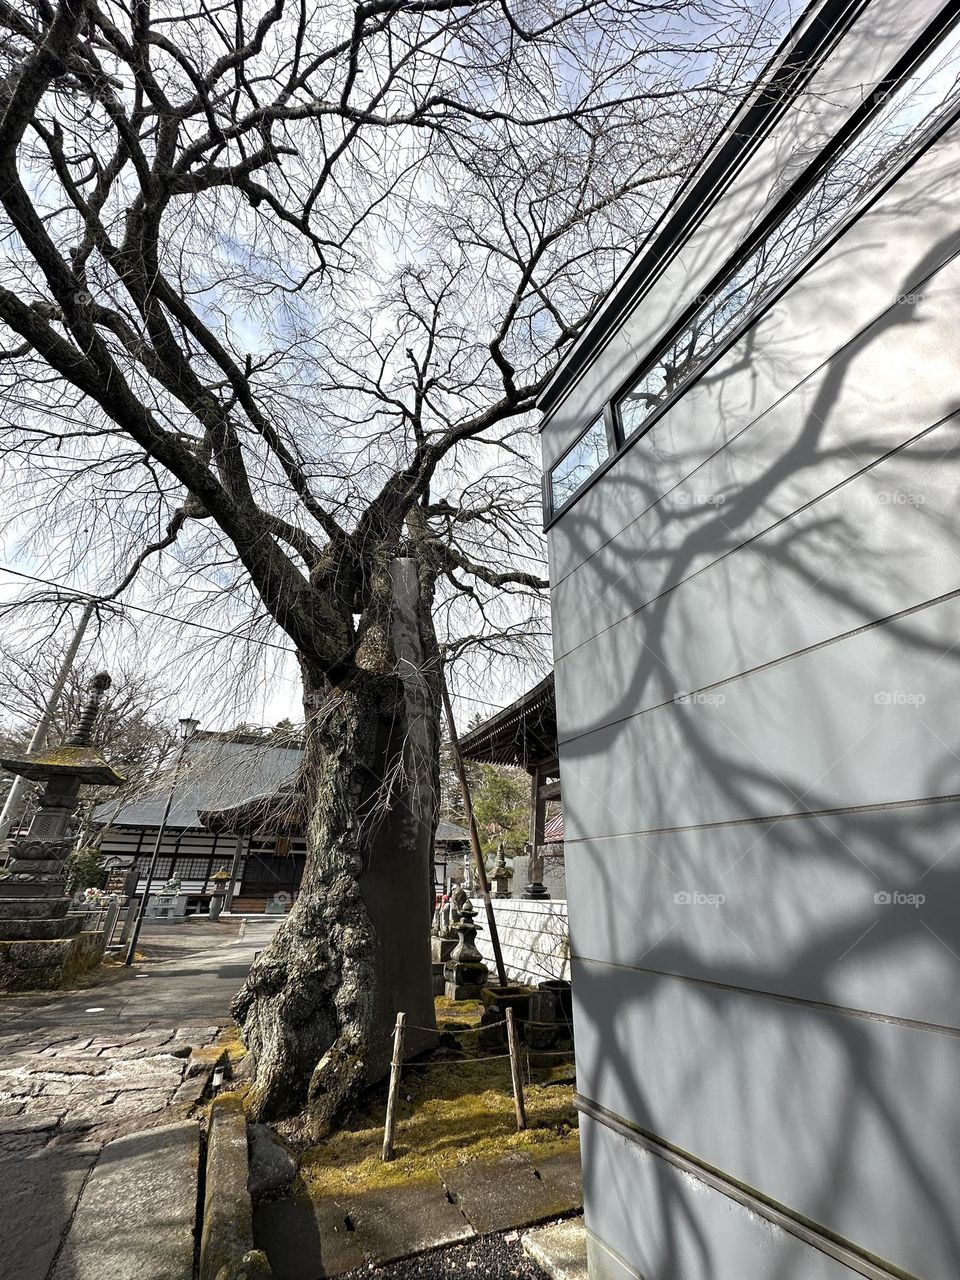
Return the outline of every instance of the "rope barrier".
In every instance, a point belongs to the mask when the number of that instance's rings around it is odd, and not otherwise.
[[[494,1022],[472,1027],[449,1027],[439,1024],[435,1027],[415,1026],[411,1024],[406,1024],[411,1028],[429,1032],[438,1031],[445,1031],[451,1034],[460,1035],[479,1033],[501,1026],[506,1025],[506,1018]],[[526,1018],[517,1019],[523,1026],[544,1028],[559,1031],[572,1031],[572,1024],[565,1022],[549,1022],[534,1020]]]
[[[501,1025],[507,1025],[508,1052],[478,1055],[457,1055],[446,1060],[446,1065],[509,1060],[511,1064],[512,1085],[518,1132],[526,1129],[527,1124],[523,1092],[523,1078],[519,1040],[516,1031],[516,1021],[512,1009],[508,1006],[506,1019],[480,1026],[463,1028],[453,1034],[477,1033],[494,1030]],[[399,1012],[395,1026],[391,1067],[381,1160],[390,1162],[394,1157],[394,1141],[400,1080],[403,1064],[403,1047],[406,1030],[411,1029],[434,1033],[438,1028],[407,1024],[405,1013]],[[524,1049],[526,1060],[526,1073],[528,1084],[533,1082],[531,1056],[561,1056],[569,1060],[572,1052],[569,1048],[556,1050],[538,1050],[526,1045]],[[527,1020],[528,1025],[558,1029],[558,1024]]]

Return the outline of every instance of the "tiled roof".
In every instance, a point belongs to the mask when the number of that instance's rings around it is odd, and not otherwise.
[[[463,757],[477,761],[527,767],[557,757],[557,737],[554,678],[552,673],[508,707],[470,731],[461,738],[460,744]]]
[[[198,811],[226,808],[256,796],[270,795],[297,773],[303,753],[297,747],[278,746],[262,741],[224,741],[211,736],[189,743],[176,785],[168,825],[179,829],[200,826]],[[93,819],[101,824],[158,827],[172,780],[172,768],[151,784],[150,789],[122,802],[118,799],[98,806]]]

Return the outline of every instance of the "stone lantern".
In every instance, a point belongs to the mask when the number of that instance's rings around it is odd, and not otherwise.
[[[211,878],[213,885],[208,909],[209,919],[216,922],[222,913],[227,889],[230,879],[230,874],[226,869],[221,869],[213,874]]]
[[[475,943],[479,928],[475,922],[476,912],[468,899],[460,912],[457,924],[459,941],[445,965],[444,970],[446,998],[458,1001],[463,1000],[480,999],[484,988],[489,978],[489,972]]]
[[[125,781],[92,746],[92,732],[103,694],[112,682],[105,672],[92,679],[89,699],[74,733],[66,743],[22,756],[1,758],[0,765],[12,773],[44,785],[28,833],[11,845],[7,875],[0,879],[0,990],[53,990],[99,962],[105,941],[102,933],[80,933],[83,916],[67,917],[65,858],[71,851],[70,823],[76,809],[81,784],[116,787]]]

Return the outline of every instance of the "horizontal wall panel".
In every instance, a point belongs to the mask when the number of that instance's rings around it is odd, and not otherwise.
[[[960,589],[960,539],[942,537],[957,517],[960,488],[960,415],[921,436],[920,440],[727,557],[713,563],[646,608],[629,615],[557,661],[556,678],[564,739],[815,645]],[[905,619],[896,627],[909,635],[913,624]]]
[[[562,702],[559,708],[566,841],[688,825],[755,818],[782,813],[877,804],[960,792],[956,695],[960,664],[960,600],[952,599],[913,614],[906,624],[878,627],[727,683],[700,700],[671,703],[564,743],[565,722]],[[594,681],[602,674],[587,665]]]
[[[571,946],[575,954],[629,968],[638,967],[902,1019],[960,1028],[960,804],[947,803],[582,842],[566,846],[566,870],[573,904]]]
[[[942,422],[960,406],[960,346],[945,345],[940,334],[950,325],[960,287],[960,257],[934,279],[921,308],[929,325],[918,326],[904,339],[892,330],[881,338],[868,337],[840,363],[803,386],[728,449],[714,456],[696,474],[663,497],[656,507],[554,588],[555,654],[558,658],[767,531],[783,543],[783,556],[794,553],[789,531],[776,526],[825,494],[869,469],[860,487],[873,493],[865,510],[871,520],[889,522],[894,512],[881,510],[926,504],[925,488],[940,483],[933,472],[956,460],[958,423]],[[914,359],[924,372],[913,384],[913,393],[900,404],[903,380],[898,360]],[[823,557],[838,549],[831,546],[845,530],[825,530],[810,549]],[[618,483],[630,484],[636,459],[628,453],[617,466]],[[941,422],[936,439],[921,436]],[[903,453],[885,456],[906,444]],[[833,501],[845,502],[844,490]]]
[[[543,429],[544,462],[547,468],[570,446],[595,413],[597,404],[613,394],[760,218],[772,199],[820,147],[862,102],[867,89],[878,81],[940,8],[940,0],[913,0],[907,14],[899,0],[874,0],[870,7],[870,32],[860,30],[856,42],[843,42],[815,73],[809,87],[788,110],[772,134],[761,142],[746,168],[744,178],[733,182],[673,260],[652,284],[641,303],[550,416]]]
[[[960,157],[960,128],[954,127],[767,312],[550,530],[552,580],[556,585],[612,537],[625,553],[644,549],[666,533],[695,529],[697,517],[715,517],[717,495],[733,500],[740,485],[768,483],[757,495],[782,514],[775,492],[801,480],[807,499],[818,491],[802,472],[819,462],[824,467],[819,492],[913,433],[897,431],[900,402],[919,426],[929,425],[957,404],[948,383],[958,370],[951,303],[956,294],[956,271],[920,286],[960,245],[955,208],[955,176]],[[687,477],[691,479],[677,501],[663,505],[663,496]],[[716,451],[731,449],[737,440],[737,452],[703,467]],[[910,368],[910,397],[904,394],[903,368]],[[915,217],[920,201],[927,202],[926,217]],[[914,413],[914,395],[924,404]]]
[[[734,1180],[756,1189],[818,1225],[927,1280],[954,1280],[960,1249],[960,1224],[956,1212],[956,1188],[960,1179],[960,1111],[928,1106],[929,1098],[953,1098],[960,1069],[960,1038],[810,1008],[577,960],[573,965],[579,1091],[582,1095],[662,1138]]]
[[[580,1139],[583,1158],[585,1212],[593,1234],[587,1245],[591,1280],[702,1280],[856,1280],[857,1273],[776,1225],[588,1116],[580,1118]]]

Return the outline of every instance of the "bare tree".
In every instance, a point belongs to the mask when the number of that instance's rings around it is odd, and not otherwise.
[[[155,681],[122,667],[113,671],[111,687],[103,698],[94,731],[110,762],[133,788],[157,771],[174,749],[177,741],[176,721],[168,714],[168,695]],[[0,733],[8,749],[23,750],[29,741],[33,727],[42,715],[60,666],[63,647],[45,645],[40,650],[2,645],[0,649]],[[63,740],[75,728],[89,696],[89,683],[96,670],[88,661],[72,666],[48,731],[48,741],[53,744]],[[85,813],[96,800],[97,793],[92,789],[84,793]],[[11,776],[0,777],[0,793],[4,793]]]
[[[465,631],[522,629],[544,584],[529,414],[565,346],[583,330],[604,291],[770,39],[761,11],[734,0],[707,5],[685,0],[369,0],[302,6],[91,0],[0,2],[0,189],[7,260],[0,286],[0,379],[5,393],[7,488],[19,501],[8,527],[61,572],[124,563],[145,543],[162,548],[155,575],[231,611],[264,619],[293,643],[302,673],[306,722],[305,768],[310,856],[295,911],[253,970],[235,1008],[257,1065],[254,1108],[268,1118],[309,1108],[314,1128],[323,1128],[366,1079],[376,941],[358,887],[374,810],[409,805],[431,819],[436,804],[413,796],[405,758],[415,715],[427,718],[428,775],[435,782],[440,646]],[[415,576],[416,673],[397,660],[398,560]]]

